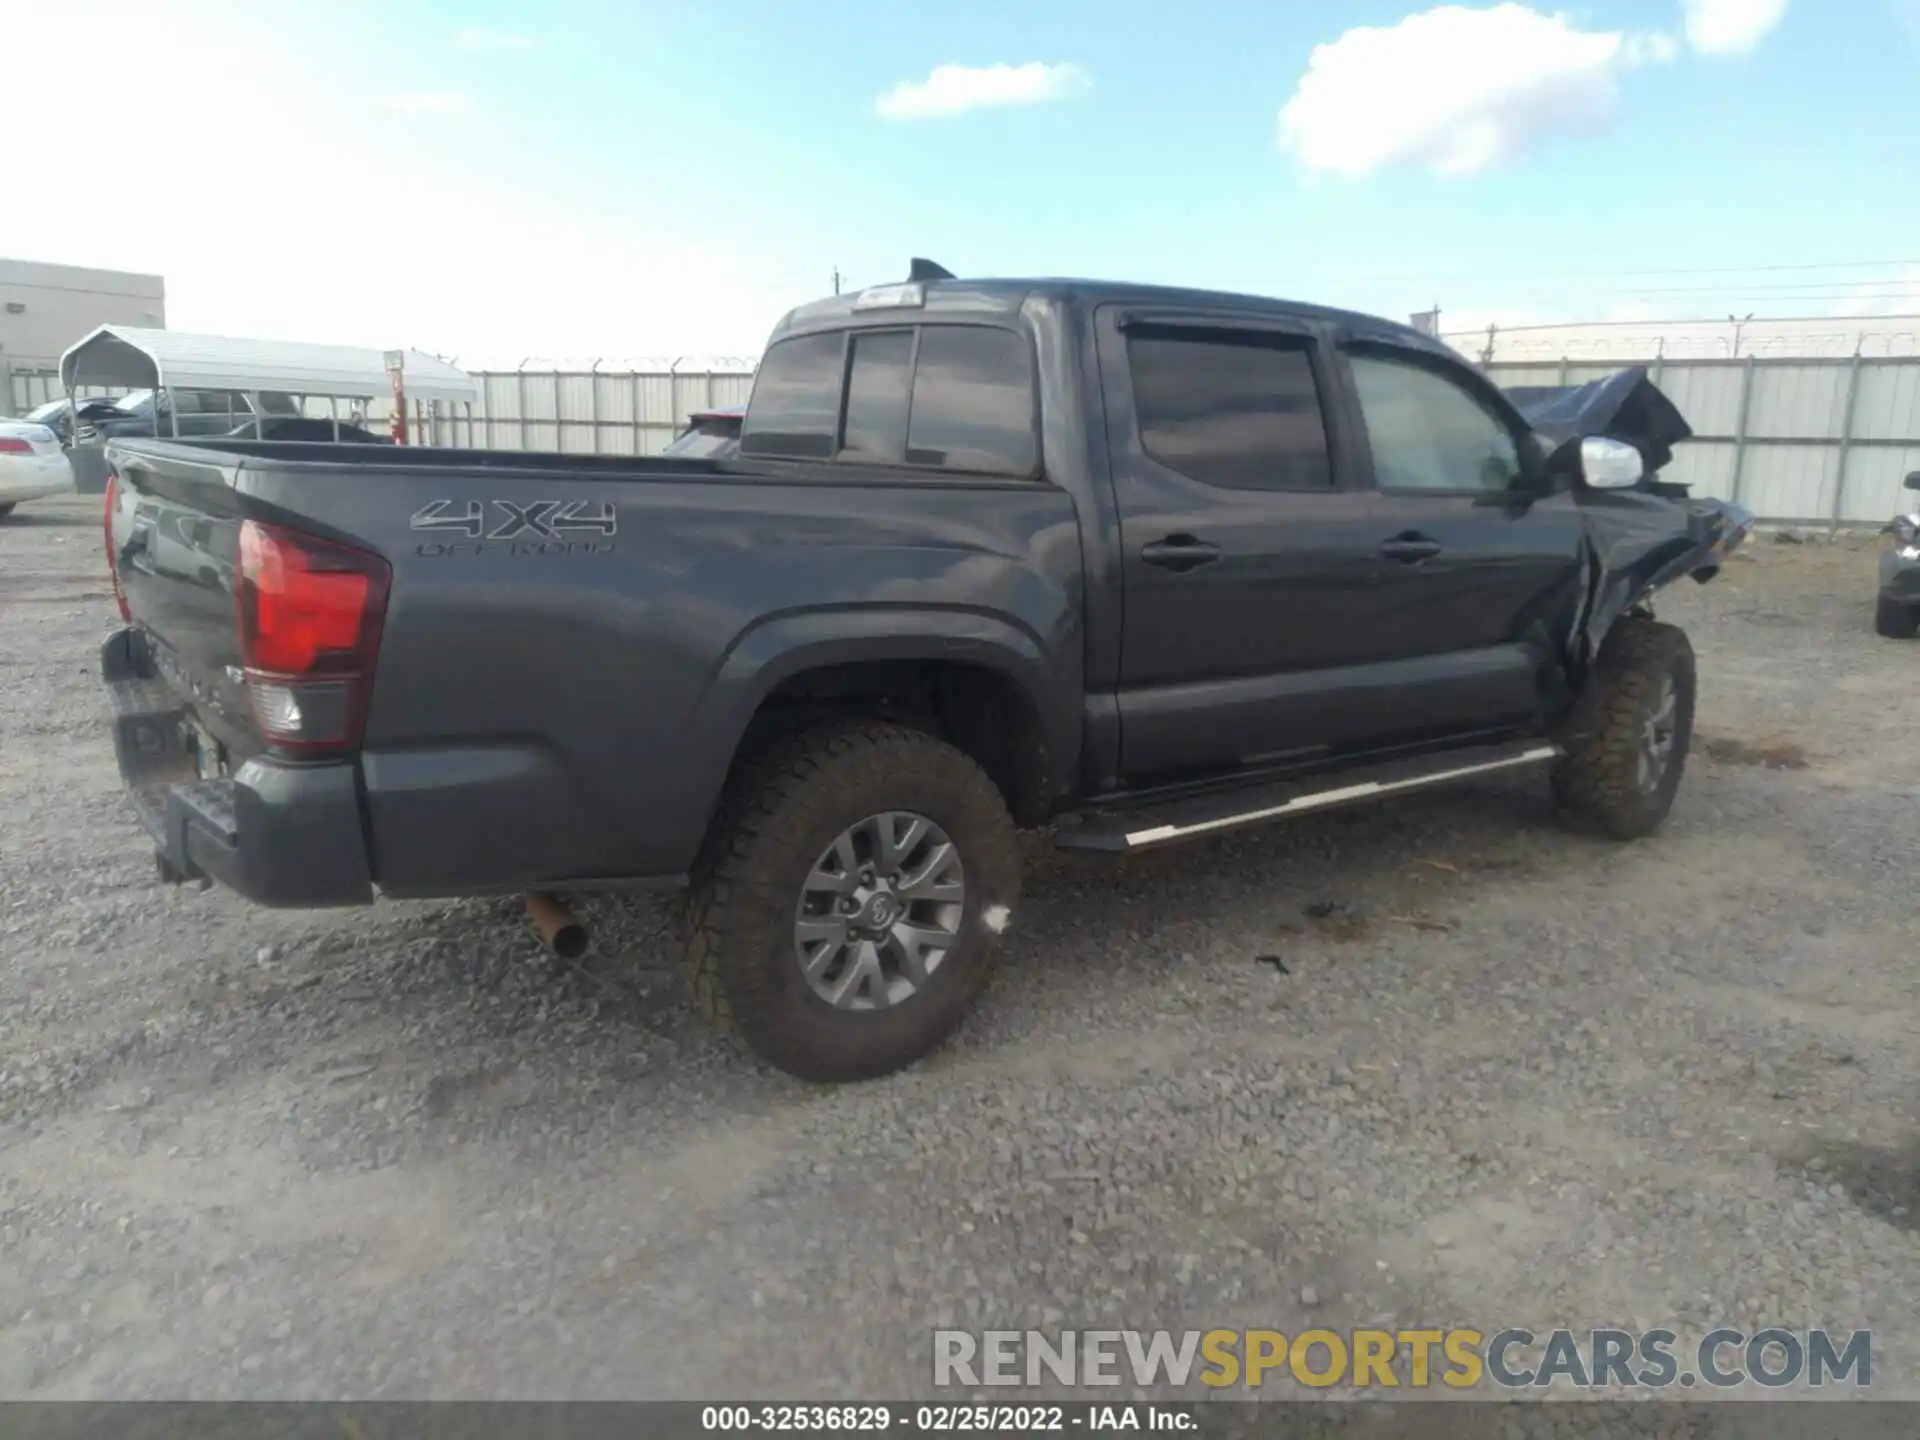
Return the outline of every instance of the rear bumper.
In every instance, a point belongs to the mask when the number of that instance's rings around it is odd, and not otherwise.
[[[10,455],[0,460],[0,504],[12,504],[57,495],[74,493],[76,488],[74,472],[65,455],[18,457]]]
[[[120,771],[140,818],[154,838],[161,870],[171,880],[215,880],[263,906],[308,908],[365,904],[374,896],[355,765],[350,761],[298,764],[259,758],[247,760],[231,778],[209,780],[199,777],[183,704],[155,674],[138,631],[117,632],[101,649],[102,674],[114,708],[114,744]]]

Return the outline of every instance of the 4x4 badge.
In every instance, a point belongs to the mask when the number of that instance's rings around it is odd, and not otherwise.
[[[495,500],[487,502],[443,499],[430,502],[414,512],[409,525],[415,531],[458,532],[471,538],[506,539],[529,536],[551,539],[569,534],[588,533],[609,536],[617,534],[617,509],[611,502],[539,500],[523,503]],[[497,518],[491,529],[486,526],[489,505]]]

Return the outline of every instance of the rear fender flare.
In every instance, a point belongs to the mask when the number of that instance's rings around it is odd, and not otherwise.
[[[708,793],[716,793],[758,707],[784,682],[807,671],[868,662],[912,662],[972,665],[1001,674],[1028,697],[1046,745],[1047,781],[1054,794],[1069,785],[1079,757],[1081,666],[1053,661],[1032,631],[1000,615],[965,609],[861,606],[792,613],[767,618],[742,633],[724,656],[694,717],[699,733],[725,737],[725,744],[716,748],[722,771],[706,778]]]

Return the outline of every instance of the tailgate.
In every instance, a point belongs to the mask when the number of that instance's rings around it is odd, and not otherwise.
[[[179,702],[189,722],[236,756],[254,753],[261,747],[241,680],[241,656],[234,587],[242,514],[230,467],[216,460],[160,458],[144,453],[136,465],[115,464],[106,536],[128,616],[144,636],[157,678]]]

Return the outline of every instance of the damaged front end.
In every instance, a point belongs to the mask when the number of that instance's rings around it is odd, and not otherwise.
[[[1675,446],[1692,436],[1692,429],[1673,402],[1651,381],[1644,367],[1632,367],[1600,380],[1574,387],[1516,387],[1505,392],[1533,428],[1548,473],[1570,475],[1589,547],[1587,594],[1570,645],[1570,660],[1582,671],[1592,663],[1612,626],[1624,615],[1647,610],[1652,593],[1688,575],[1705,584],[1751,533],[1755,517],[1739,504],[1710,497],[1690,498],[1688,486],[1660,481],[1657,474],[1672,460]],[[1638,466],[1614,467],[1604,481],[1581,470],[1612,459],[1621,446],[1638,455]]]

